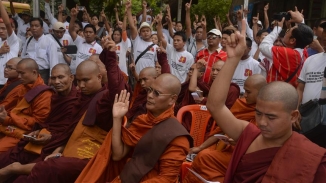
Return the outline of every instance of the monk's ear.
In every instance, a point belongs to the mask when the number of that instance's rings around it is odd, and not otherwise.
[[[176,103],[178,96],[174,94],[174,95],[171,96],[169,104],[172,105],[174,105]]]
[[[68,77],[73,81],[74,81],[74,75],[72,74]]]
[[[293,110],[291,113],[291,123],[295,123],[299,118],[300,116],[300,112],[297,110]]]
[[[98,76],[97,76],[100,81],[102,81],[102,77],[103,77],[101,73],[99,73]]]

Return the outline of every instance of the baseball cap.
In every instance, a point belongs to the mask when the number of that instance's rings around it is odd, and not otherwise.
[[[150,28],[151,32],[152,31],[152,27],[146,22],[143,22],[138,30],[139,33],[143,27],[144,29],[145,27]]]
[[[217,29],[213,29],[211,30],[206,34],[212,34],[222,37],[221,31]]]
[[[326,26],[326,22],[323,22],[323,23],[319,25],[319,26],[323,28],[325,32]]]
[[[65,30],[65,25],[61,22],[57,21],[59,22],[57,22],[54,24],[53,25],[53,30]]]

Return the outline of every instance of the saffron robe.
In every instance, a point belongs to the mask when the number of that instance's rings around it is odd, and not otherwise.
[[[19,101],[19,99],[18,94],[22,87],[24,87],[21,83],[20,79],[18,78],[14,79],[8,79],[8,80],[4,86],[4,87],[0,89],[0,105],[4,106],[7,112],[9,112],[16,106]]]

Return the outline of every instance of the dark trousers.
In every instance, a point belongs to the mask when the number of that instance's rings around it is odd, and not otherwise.
[[[50,72],[50,69],[43,69],[45,70],[40,70],[39,72],[41,76],[44,81],[45,84],[48,85]]]

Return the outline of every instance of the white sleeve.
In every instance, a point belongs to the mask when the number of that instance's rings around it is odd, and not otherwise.
[[[305,84],[306,82],[306,70],[308,66],[311,59],[312,58],[314,57],[308,57],[306,61],[304,63],[302,69],[298,78],[300,80],[304,82]]]
[[[85,41],[84,38],[83,38],[78,35],[77,36],[74,42],[77,46],[77,47]]]
[[[8,44],[10,47],[10,53],[12,57],[17,57],[19,52],[19,42],[18,38],[15,33],[14,30],[10,36],[8,36],[7,40]]]
[[[127,38],[127,49],[131,48],[132,44],[131,46],[131,42],[129,38]]]
[[[24,21],[19,17],[17,13],[12,17],[19,23],[24,23]]]
[[[281,27],[276,26],[271,33],[266,36],[261,43],[259,47],[259,48],[261,52],[268,60],[273,61],[273,59],[272,48],[274,43],[282,29]]]
[[[253,31],[249,26],[247,20],[246,22],[246,33],[248,38],[250,38],[254,43],[255,39],[254,41]]]
[[[51,24],[53,25],[57,22],[59,21],[53,16],[52,12],[51,14],[51,9],[49,3],[45,2],[45,6],[44,7],[46,16],[47,16]]]
[[[174,51],[174,47],[170,44],[167,44],[166,49],[167,53],[172,53]]]
[[[57,49],[56,45],[53,40],[48,39],[48,40],[50,43],[48,52],[48,56],[50,68],[50,74],[51,76],[51,71],[54,66],[58,64],[58,58]]]

